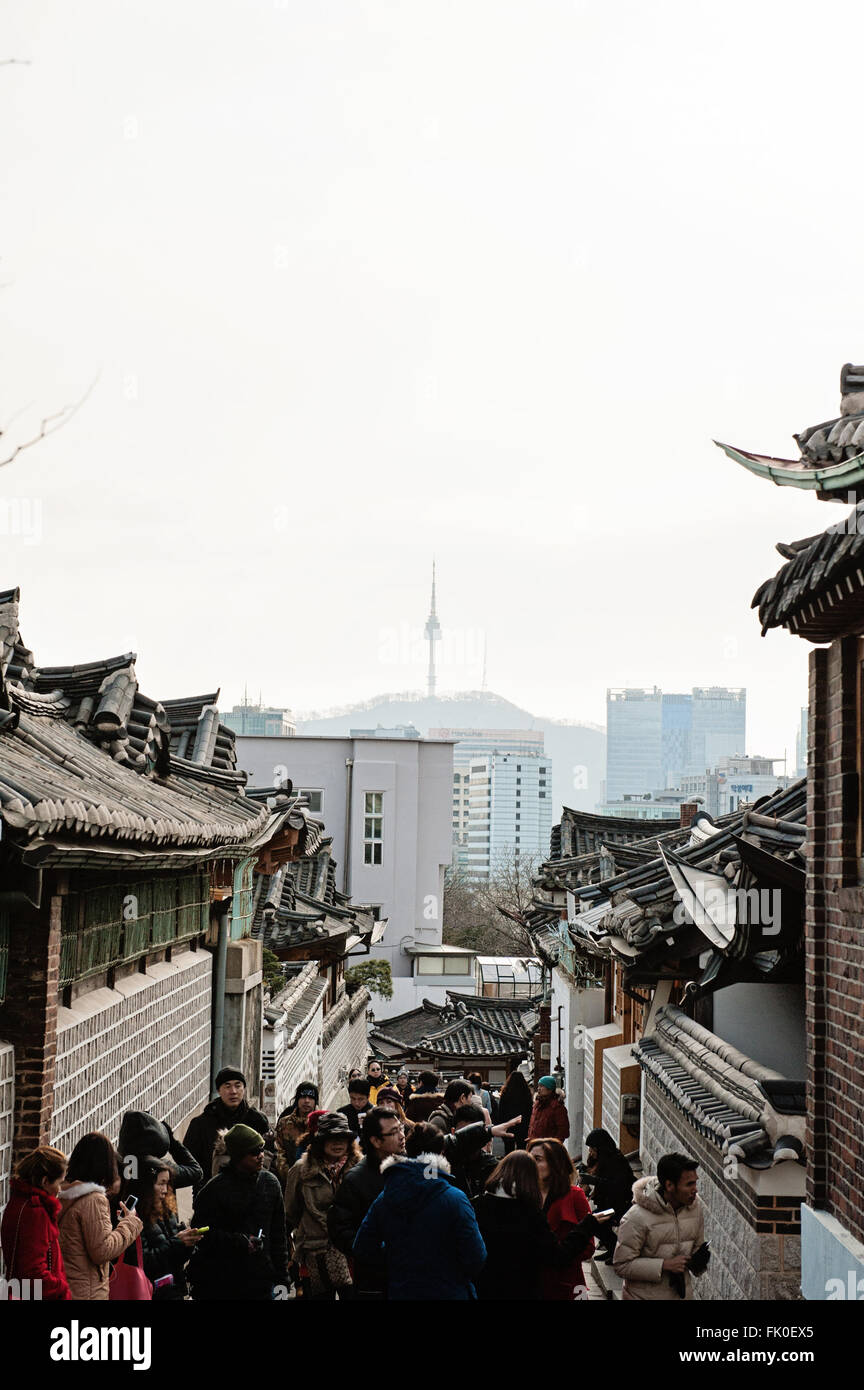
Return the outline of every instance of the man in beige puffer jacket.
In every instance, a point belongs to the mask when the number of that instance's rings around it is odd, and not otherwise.
[[[613,1263],[614,1269],[624,1280],[623,1300],[680,1300],[683,1279],[684,1298],[693,1299],[691,1274],[688,1265],[691,1255],[704,1243],[704,1209],[697,1194],[696,1161],[681,1154],[668,1154],[659,1158],[656,1177],[643,1177],[634,1184],[633,1204],[620,1222]]]

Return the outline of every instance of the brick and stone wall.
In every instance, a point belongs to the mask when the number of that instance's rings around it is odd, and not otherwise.
[[[14,1112],[14,1051],[10,1044],[0,1041],[0,1212],[5,1205],[9,1194],[8,1186],[12,1163]]]
[[[0,1036],[14,1048],[15,1072],[15,1112],[12,1156],[16,1158],[33,1148],[49,1142],[55,1069],[61,926],[61,896],[45,892],[45,905],[41,910],[25,907],[16,910],[10,924],[9,958],[6,997],[0,1008]]]
[[[662,1153],[683,1152],[698,1162],[699,1195],[705,1206],[705,1231],[713,1254],[706,1274],[694,1280],[694,1292],[697,1299],[743,1301],[800,1298],[801,1243],[800,1232],[800,1208],[805,1186],[804,1168],[789,1162],[761,1172],[738,1166],[736,1175],[724,1173],[722,1152],[698,1133],[647,1074],[643,1078],[641,1149],[644,1173],[653,1174]]]
[[[123,1113],[130,1109],[147,1109],[176,1128],[192,1112],[203,1107],[209,1097],[212,956],[207,951],[188,951],[117,980],[113,989],[97,988],[76,998],[70,1008],[60,1008],[57,1019],[57,1050],[53,1118],[49,1140],[68,1153],[83,1134],[100,1129],[116,1140]]]
[[[834,1217],[858,1242],[864,1241],[864,1186],[860,1180],[864,1158],[864,895],[858,861],[861,797],[858,748],[860,639],[847,638],[811,652],[808,730],[808,852],[805,980],[808,1041],[808,1202]]]

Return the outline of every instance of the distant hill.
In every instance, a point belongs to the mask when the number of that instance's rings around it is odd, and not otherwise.
[[[425,736],[431,728],[460,727],[543,730],[545,738],[545,749],[552,761],[553,775],[554,819],[559,820],[562,804],[581,810],[592,810],[600,798],[601,782],[605,775],[606,739],[604,730],[595,724],[560,721],[538,717],[500,696],[489,692],[470,691],[445,694],[431,698],[418,691],[378,695],[365,702],[328,711],[308,713],[297,718],[297,734],[345,735],[353,728],[393,727],[412,724]]]

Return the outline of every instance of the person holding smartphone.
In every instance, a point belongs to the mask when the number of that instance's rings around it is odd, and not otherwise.
[[[173,1182],[178,1172],[177,1166],[169,1157],[157,1158],[146,1156],[137,1160],[138,1179],[127,1181],[125,1203],[128,1211],[136,1203],[135,1210],[142,1222],[141,1236],[144,1271],[153,1286],[153,1301],[182,1301],[188,1293],[185,1269],[194,1249],[203,1236],[194,1229],[187,1229],[179,1220]]]

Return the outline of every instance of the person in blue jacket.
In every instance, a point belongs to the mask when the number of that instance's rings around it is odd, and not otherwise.
[[[357,1262],[386,1262],[388,1300],[471,1300],[477,1297],[473,1283],[486,1261],[486,1250],[471,1203],[449,1175],[449,1165],[442,1155],[444,1136],[436,1126],[418,1123],[406,1143],[406,1155],[395,1154],[381,1165],[384,1187],[371,1206],[354,1240],[353,1253]]]

